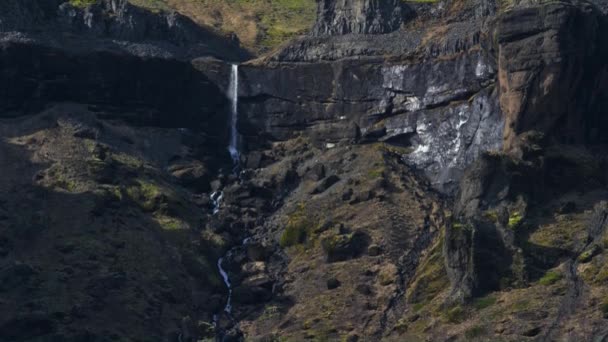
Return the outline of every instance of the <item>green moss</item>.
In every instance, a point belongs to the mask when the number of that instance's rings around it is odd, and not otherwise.
[[[554,284],[563,278],[562,274],[558,272],[550,270],[546,272],[544,276],[539,280],[540,285],[548,286]]]
[[[46,173],[50,186],[64,190],[73,193],[79,191],[85,185],[80,182],[71,174],[71,170],[63,166],[55,165],[48,169]]]
[[[293,213],[289,216],[284,230],[279,241],[280,246],[284,248],[293,246],[304,243],[311,231],[315,226],[313,221],[307,212],[305,205],[301,203]]]
[[[597,245],[594,244],[593,246],[588,249],[584,252],[580,254],[578,258],[577,258],[579,262],[584,263],[586,263],[592,260],[592,258],[601,252],[601,248]]]
[[[484,212],[483,216],[492,222],[496,223],[499,221],[498,214],[495,210],[488,210]]]
[[[367,178],[368,180],[372,180],[384,177],[385,170],[384,167],[378,167],[380,168],[375,168],[367,172]]]
[[[456,306],[446,310],[444,313],[444,317],[448,322],[453,323],[459,323],[463,322],[466,318],[466,313],[464,309],[460,306]]]
[[[160,224],[161,228],[168,231],[173,231],[177,230],[188,229],[188,224],[179,219],[171,217],[165,216],[158,216],[157,218],[156,216],[156,221]]]
[[[516,212],[511,213],[509,217],[508,223],[508,227],[511,229],[515,229],[519,227],[523,219],[523,217],[520,212],[514,211]]]
[[[469,223],[464,223],[456,221],[455,220],[452,224],[452,228],[456,230],[465,230],[469,231],[473,229],[472,225],[468,224]]]
[[[157,12],[161,10],[170,10],[170,6],[167,4],[166,0],[130,0],[128,1],[137,6],[147,8],[147,9],[152,11],[153,12]]]
[[[493,295],[489,295],[481,298],[477,298],[473,303],[473,307],[477,310],[482,310],[491,306],[495,304],[496,303],[496,299]]]
[[[147,211],[154,211],[157,207],[158,201],[162,194],[161,188],[153,183],[140,179],[138,179],[134,185],[127,187],[126,192],[127,196],[133,200],[142,210]]]
[[[412,302],[424,305],[424,304],[429,302],[445,289],[449,287],[449,280],[445,270],[442,250],[443,242],[442,236],[433,246],[428,257],[423,260],[417,271],[415,279],[411,286],[410,294],[408,299]]]
[[[144,167],[144,162],[140,159],[136,157],[123,153],[115,153],[117,154],[112,154],[112,159],[116,162],[120,164],[129,169],[136,170],[138,170]]]
[[[96,0],[70,0],[69,3],[77,7],[85,7],[96,3],[98,1]]]

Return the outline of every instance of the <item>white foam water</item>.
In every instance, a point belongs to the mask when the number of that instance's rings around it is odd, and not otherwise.
[[[238,133],[237,129],[238,119],[238,94],[239,86],[238,65],[234,63],[231,68],[231,75],[229,89],[229,95],[231,102],[231,116],[230,125],[231,129],[230,134],[230,140],[228,150],[232,158],[235,167],[239,164],[240,158],[240,154],[238,148]]]
[[[230,314],[232,310],[231,300],[232,298],[232,288],[229,277],[226,271],[224,270],[223,265],[224,258],[220,258],[217,263],[217,266],[225,284],[228,290],[228,295],[227,302],[224,308],[224,312],[228,314]]]

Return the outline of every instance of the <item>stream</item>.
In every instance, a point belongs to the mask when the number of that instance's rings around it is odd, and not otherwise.
[[[230,132],[230,137],[228,149],[233,162],[233,172],[237,174],[240,162],[239,141],[237,126],[238,118],[238,91],[239,87],[238,70],[238,65],[234,64],[231,68],[230,82],[228,92],[231,101]],[[219,273],[228,291],[226,303],[222,311],[214,315],[214,324],[216,328],[219,328],[222,314],[225,314],[232,321],[232,285],[228,273],[224,267],[224,262],[230,260],[232,253],[248,243],[249,238],[243,240],[242,244],[234,247],[227,252],[224,256],[218,259],[217,266]],[[212,210],[213,215],[218,214],[221,208],[222,200],[224,195],[222,191],[216,191],[210,195],[213,206]],[[217,341],[223,341],[224,337],[223,333],[218,333]]]

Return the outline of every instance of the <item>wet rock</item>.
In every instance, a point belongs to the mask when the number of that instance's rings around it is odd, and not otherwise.
[[[265,274],[256,274],[258,275],[250,276],[243,280],[242,285],[242,286],[249,287],[264,288],[268,288],[272,287],[273,280],[267,275]]]
[[[247,245],[247,255],[250,260],[255,261],[265,261],[271,256],[272,252],[272,247],[262,243],[252,243]]]
[[[247,305],[251,305],[263,303],[268,301],[272,297],[272,293],[269,289],[261,287],[251,287],[239,286],[233,289],[233,299],[234,303],[238,303]]]

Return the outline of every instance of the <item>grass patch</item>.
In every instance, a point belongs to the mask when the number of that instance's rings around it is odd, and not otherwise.
[[[551,270],[546,272],[544,276],[539,280],[539,284],[546,286],[552,285],[554,284],[563,278],[562,274],[556,271],[551,271]]]
[[[473,307],[477,310],[482,310],[491,306],[495,304],[497,300],[493,295],[488,295],[488,296],[476,299],[473,303]]]
[[[517,211],[510,214],[508,222],[508,227],[511,229],[515,229],[519,227],[523,219],[523,217],[520,212],[517,212]]]
[[[138,179],[135,184],[126,188],[126,192],[127,196],[133,200],[142,210],[150,212],[155,210],[157,206],[159,200],[162,194],[162,189],[158,186],[148,181]]]
[[[482,326],[473,326],[465,331],[465,336],[468,340],[477,338],[485,334],[486,333],[486,329]]]
[[[455,323],[453,324],[462,323],[466,318],[466,313],[464,309],[460,306],[456,306],[451,308],[444,312],[444,318],[450,323]]]
[[[70,4],[77,7],[84,7],[97,3],[97,0],[69,0]]]
[[[295,211],[289,216],[284,230],[279,241],[280,246],[284,248],[301,244],[305,242],[309,233],[314,226],[314,223],[308,214],[304,203],[299,203]]]

